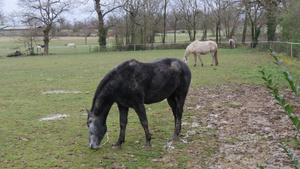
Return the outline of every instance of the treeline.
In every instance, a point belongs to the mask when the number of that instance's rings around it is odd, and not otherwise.
[[[162,43],[166,43],[166,34],[171,32],[174,33],[174,42],[176,42],[176,34],[178,30],[186,31],[189,36],[189,41],[195,41],[197,33],[201,33],[201,38],[196,40],[205,40],[213,38],[218,44],[221,40],[238,37],[241,42],[252,41],[251,47],[256,47],[263,28],[266,28],[266,40],[270,41],[283,40],[281,41],[299,42],[300,28],[300,4],[299,0],[121,0],[117,1],[111,0],[93,0],[95,6],[89,7],[90,11],[96,13],[96,17],[72,24],[68,23],[65,19],[61,17],[61,14],[81,5],[80,0],[63,0],[59,1],[47,0],[24,0],[19,2],[20,7],[23,11],[22,16],[23,23],[35,25],[38,23],[43,25],[42,33],[44,34],[45,54],[49,51],[47,47],[50,40],[49,35],[57,33],[64,34],[63,30],[67,29],[73,32],[80,32],[87,36],[95,32],[99,38],[99,45],[106,47],[106,40],[108,36],[114,36],[116,45],[144,44],[151,43],[155,43],[155,36],[160,34]],[[238,36],[235,35],[239,32]]]
[[[184,30],[188,33],[190,41],[194,41],[199,30],[201,30],[202,35],[201,40],[207,40],[208,33],[212,34],[216,42],[220,42],[223,39],[231,38],[235,35],[237,28],[242,28],[241,42],[245,42],[246,38],[250,39],[253,43],[252,47],[256,46],[263,26],[267,28],[267,41],[277,41],[276,32],[280,33],[281,40],[293,41],[297,41],[299,36],[299,22],[295,22],[295,18],[299,20],[299,13],[300,3],[296,0],[202,0],[127,0],[121,3],[110,6],[110,8],[104,8],[105,4],[102,7],[100,0],[94,0],[99,2],[99,4],[95,3],[95,8],[98,14],[99,41],[99,45],[106,45],[107,29],[113,29],[117,44],[142,44],[155,42],[155,33],[161,33],[162,37],[162,43],[165,43],[166,31],[174,31],[174,40],[176,43],[176,30]],[[247,32],[250,32],[250,38],[248,36]],[[111,12],[113,14],[107,15]]]

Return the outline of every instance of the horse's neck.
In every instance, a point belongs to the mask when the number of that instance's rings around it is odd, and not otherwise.
[[[104,118],[106,120],[107,117],[111,107],[112,107],[113,103],[114,103],[112,99],[106,98],[97,98],[99,99],[95,99],[93,104],[92,111],[96,116],[100,116]],[[95,97],[97,97],[96,95]]]

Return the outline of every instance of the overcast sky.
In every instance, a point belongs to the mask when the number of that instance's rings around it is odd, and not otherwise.
[[[5,14],[7,14],[13,12],[15,10],[16,12],[18,8],[17,4],[18,0],[1,0],[3,1],[3,5],[2,9]]]
[[[67,13],[62,14],[64,15],[63,17],[68,20],[68,21],[72,23],[72,22],[77,21],[85,21],[83,20],[91,17],[91,14],[88,12],[83,12],[87,10],[87,8],[91,9],[92,8],[93,10],[93,1],[91,0],[89,0],[88,4],[87,4],[84,6],[83,6],[76,11],[76,10],[71,11],[71,14]],[[17,12],[19,7],[18,8],[17,2],[18,4],[18,0],[2,0],[3,4],[3,5],[1,8],[4,14],[4,15],[8,16],[9,15],[13,12]],[[96,15],[94,12],[92,16],[95,17]],[[12,23],[7,23],[10,24]]]

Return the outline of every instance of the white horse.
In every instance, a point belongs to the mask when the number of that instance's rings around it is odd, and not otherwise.
[[[38,51],[43,52],[44,45],[41,45],[39,43],[36,47],[37,49],[37,53]]]
[[[69,43],[65,45],[68,47],[71,48],[76,48],[76,44],[74,43]]]
[[[215,59],[215,65],[218,65],[217,53],[217,49],[218,47],[216,42],[212,41],[199,41],[197,40],[191,43],[191,44],[187,46],[184,57],[183,56],[183,61],[187,63],[188,63],[189,59],[189,56],[192,54],[194,54],[195,63],[194,66],[196,66],[197,62],[196,64],[197,57],[198,55],[200,62],[201,60],[201,66],[203,66],[203,61],[202,63],[201,56],[199,55],[203,55],[206,54],[210,52],[212,53],[212,62],[211,66],[213,66],[213,62]]]
[[[234,49],[235,47],[235,41],[233,39],[229,39],[229,41],[228,41],[231,49]]]

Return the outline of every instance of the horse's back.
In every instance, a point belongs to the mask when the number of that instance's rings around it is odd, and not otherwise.
[[[163,59],[159,59],[155,61],[142,63],[135,60],[134,59],[126,61],[114,68],[118,73],[118,77],[115,83],[121,83],[120,91],[117,91],[122,94],[127,91],[131,93],[135,93],[137,95],[142,95],[144,99],[144,103],[148,104],[158,102],[163,100],[171,95],[176,91],[186,91],[181,93],[187,93],[190,84],[191,78],[191,73],[189,67],[185,63],[178,59],[174,58],[165,58]]]
[[[217,50],[217,43],[213,41],[199,41],[197,40],[193,42],[187,47],[186,51],[189,51],[191,53],[195,53],[200,52],[202,54],[206,54],[210,52],[213,52]]]
[[[145,63],[145,65],[151,65],[150,68],[150,72],[155,74],[155,75],[149,84],[152,84],[150,85],[146,85],[145,92],[145,98],[144,102],[147,103],[152,103],[161,101],[166,98],[173,94],[178,95],[185,95],[187,94],[191,79],[191,73],[189,68],[185,63],[178,59],[172,58],[163,58],[165,59],[160,59],[153,62]],[[146,84],[147,82],[149,80],[145,80]]]

